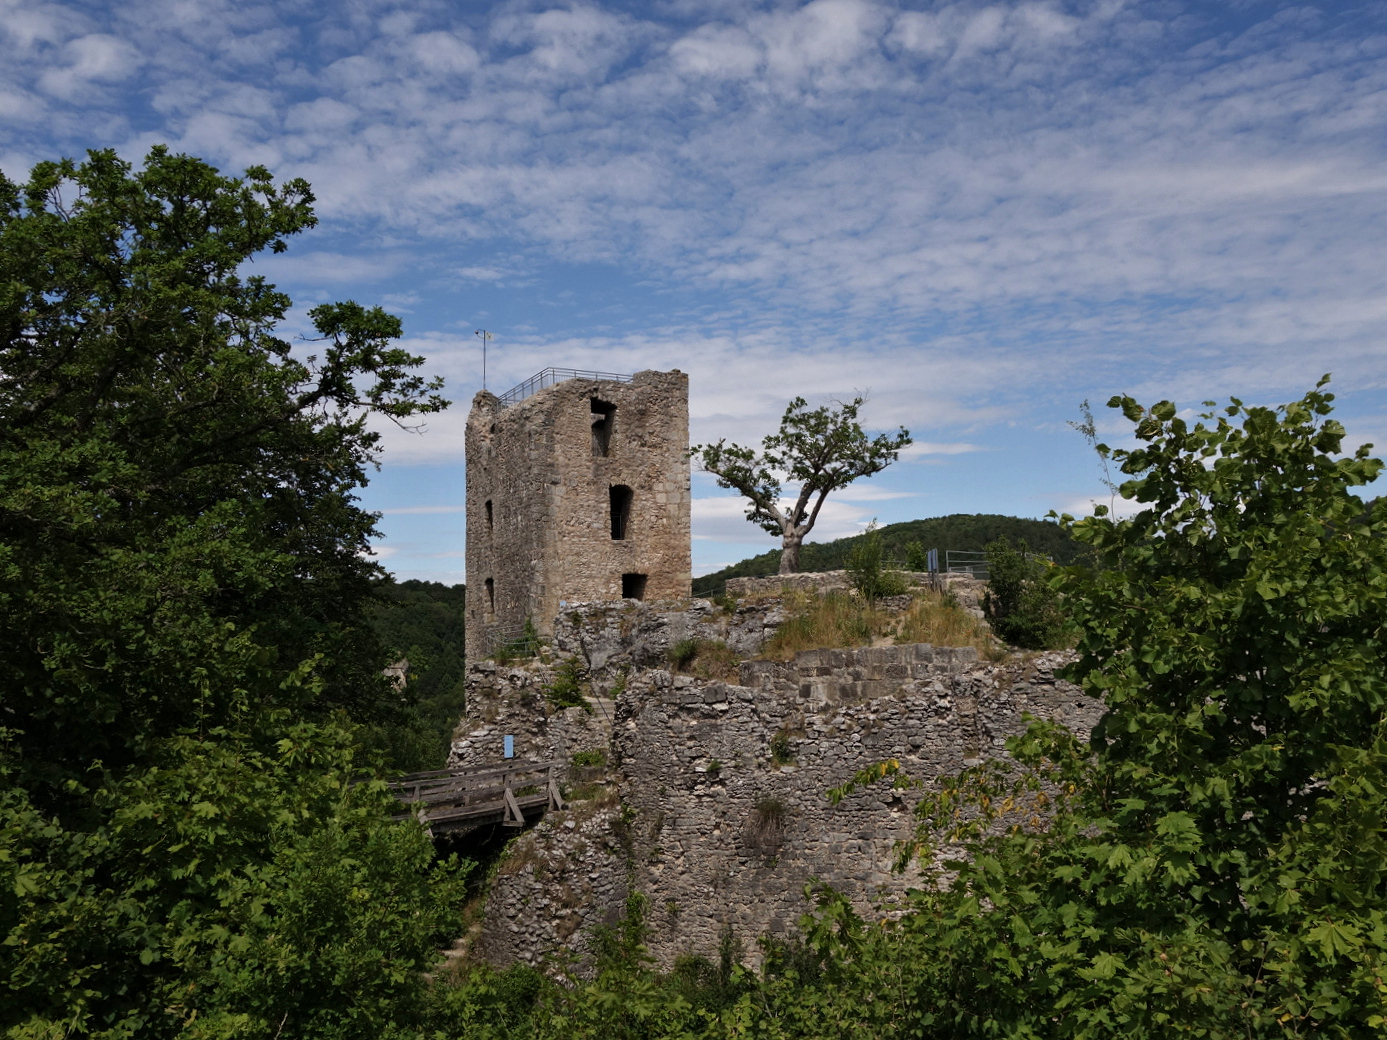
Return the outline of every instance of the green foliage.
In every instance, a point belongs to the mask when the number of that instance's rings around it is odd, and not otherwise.
[[[384,602],[372,614],[372,628],[388,649],[390,660],[406,659],[410,662],[405,693],[406,707],[404,720],[367,727],[362,737],[368,748],[381,753],[388,768],[399,772],[425,771],[444,767],[453,732],[465,708],[465,666],[463,620],[465,604],[465,586],[413,580],[383,586]]]
[[[927,572],[929,568],[928,550],[919,540],[913,540],[906,543],[904,547],[904,552],[907,570],[914,572]]]
[[[989,514],[954,514],[948,516],[890,524],[879,529],[886,559],[909,559],[907,547],[912,541],[927,549],[935,546],[941,553],[941,567],[947,550],[983,552],[988,543],[1005,536],[1015,541],[1026,541],[1033,549],[1059,564],[1073,563],[1087,550],[1072,538],[1067,530],[1055,522]],[[779,572],[780,550],[774,550],[693,580],[693,591],[696,596],[712,596],[723,592],[728,577],[771,576]],[[800,570],[819,572],[843,568],[849,553],[861,535],[823,543],[806,543],[801,547]]]
[[[777,765],[790,764],[794,762],[793,748],[788,732],[781,730],[772,736],[769,747],[773,762]]]
[[[696,638],[687,638],[670,645],[667,656],[670,663],[676,668],[682,669],[691,663],[698,654],[699,642]]]
[[[872,608],[880,597],[903,595],[910,588],[900,573],[884,570],[884,549],[881,536],[873,521],[848,554],[845,564],[850,585]]]
[[[254,732],[210,731],[158,741],[149,767],[88,792],[104,817],[95,828],[73,831],[32,805],[22,787],[10,786],[0,801],[0,830],[6,855],[0,861],[0,881],[5,884],[7,938],[0,951],[0,1028],[8,1035],[140,1036],[259,1037],[371,1037],[400,1034],[418,1025],[424,972],[437,960],[437,945],[455,928],[465,873],[457,864],[435,864],[431,842],[415,823],[388,824],[396,805],[379,782],[352,785],[354,736],[347,727],[290,721],[279,711]]]
[[[601,748],[578,751],[571,756],[571,764],[576,767],[596,767],[605,766],[607,761],[606,751]]]
[[[820,595],[809,593],[791,593],[784,598],[786,618],[774,634],[762,647],[762,656],[767,659],[790,660],[797,652],[806,649],[866,646],[885,625],[885,618],[860,599],[842,590],[831,589]]]
[[[392,1036],[415,1028],[422,978],[459,893],[416,824],[389,825],[390,802],[352,754],[362,734],[351,722],[398,723],[409,707],[380,672],[389,659],[369,620],[383,577],[366,555],[374,519],[355,504],[379,445],[371,415],[401,421],[446,405],[414,370],[422,361],[395,346],[399,319],[352,302],[323,304],[308,311],[319,339],[294,350],[275,333],[291,302],[260,278],[240,275],[254,255],[313,225],[311,192],[301,180],[277,187],[263,168],[230,180],[199,161],[155,148],[138,172],[109,152],[91,152],[86,162],[39,163],[24,186],[0,178],[0,648],[6,667],[0,805],[0,1030],[14,1036]]]
[[[1064,645],[1067,633],[1058,593],[1049,583],[1046,564],[1030,555],[1024,541],[1016,548],[1004,537],[987,545],[989,576],[988,587],[981,606],[996,636],[1008,643],[1032,650],[1053,649]]]
[[[556,668],[552,681],[543,687],[544,695],[555,708],[560,710],[578,706],[590,714],[594,710],[584,694],[584,686],[581,667],[576,658],[570,657],[561,662]]]
[[[1081,635],[1072,676],[1107,705],[1088,745],[1050,723],[1010,742],[1018,769],[991,762],[951,779],[922,802],[921,862],[943,843],[958,843],[969,857],[945,865],[957,873],[945,891],[923,896],[906,922],[950,998],[948,1026],[954,1035],[1165,1037],[1178,1030],[1213,1038],[1379,1035],[1387,1019],[1384,954],[1387,950],[1387,855],[1381,797],[1386,781],[1387,522],[1351,492],[1378,477],[1383,466],[1362,448],[1346,456],[1323,382],[1301,400],[1276,410],[1233,404],[1190,425],[1168,401],[1145,409],[1128,397],[1111,401],[1134,425],[1139,447],[1110,453],[1127,479],[1119,493],[1145,507],[1130,519],[1065,520],[1102,566],[1068,569],[1059,583]]]
[[[667,652],[667,659],[674,669],[694,674],[701,678],[733,682],[738,682],[740,658],[724,641],[690,638],[674,643]]]
[[[800,546],[814,524],[828,494],[860,478],[878,473],[897,459],[901,450],[913,442],[903,426],[895,435],[880,434],[870,439],[856,420],[864,399],[861,395],[848,402],[810,410],[805,399],[797,397],[788,404],[777,432],[764,438],[761,452],[720,440],[716,444],[695,446],[689,451],[723,488],[735,489],[749,500],[746,518],[782,540],[779,573],[798,571]],[[782,478],[801,488],[792,504],[781,504]]]

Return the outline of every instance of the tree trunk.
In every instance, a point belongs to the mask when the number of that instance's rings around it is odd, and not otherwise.
[[[783,542],[782,552],[778,574],[783,575],[797,573],[799,569],[799,560],[802,536],[798,535],[785,535]]]

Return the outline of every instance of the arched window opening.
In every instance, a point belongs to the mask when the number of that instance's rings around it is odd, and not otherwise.
[[[591,402],[592,420],[592,449],[594,457],[606,457],[609,453],[616,409],[616,405],[593,398]]]
[[[633,495],[632,489],[625,485],[614,485],[609,488],[610,506],[611,538],[615,540],[623,540],[627,538]]]

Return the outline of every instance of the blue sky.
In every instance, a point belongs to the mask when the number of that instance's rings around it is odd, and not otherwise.
[[[832,499],[812,540],[849,534],[866,524],[958,512],[1079,511],[1104,494],[1096,461],[1066,423],[1088,397],[1111,439],[1123,434],[1099,406],[1116,392],[1193,407],[1209,396],[1282,403],[1331,371],[1352,444],[1386,438],[1387,6],[1161,2],[893,4],[872,2],[420,3],[125,0],[119,4],[0,1],[0,170],[17,179],[37,160],[113,146],[133,160],[161,141],[234,172],[256,162],[314,184],[322,225],[256,266],[306,308],[332,298],[382,304],[403,317],[407,340],[447,382],[455,407],[416,435],[391,431],[364,504],[382,511],[380,557],[399,577],[463,580],[463,420],[481,380],[478,327],[492,330],[488,385],[501,391],[547,365],[620,371],[677,367],[691,373],[692,439],[760,440],[795,394],[817,402],[866,391],[868,426],[908,426],[918,444],[891,470]],[[694,571],[703,573],[775,544],[743,520],[737,498],[695,475]]]

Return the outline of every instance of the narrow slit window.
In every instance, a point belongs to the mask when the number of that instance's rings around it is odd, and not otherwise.
[[[626,540],[629,526],[633,493],[629,486],[621,485],[616,485],[609,488],[610,506],[611,538],[615,540]]]
[[[488,533],[492,532],[494,528],[493,508],[493,504],[491,500],[485,501],[485,515],[486,525]]]
[[[494,613],[495,609],[495,593],[494,580],[491,578],[487,578],[484,583],[487,600],[487,605],[488,611]]]
[[[627,573],[622,575],[622,599],[644,600],[648,575],[636,573]]]
[[[594,457],[606,457],[609,453],[616,409],[616,405],[593,398],[591,402],[592,420],[592,449]]]

